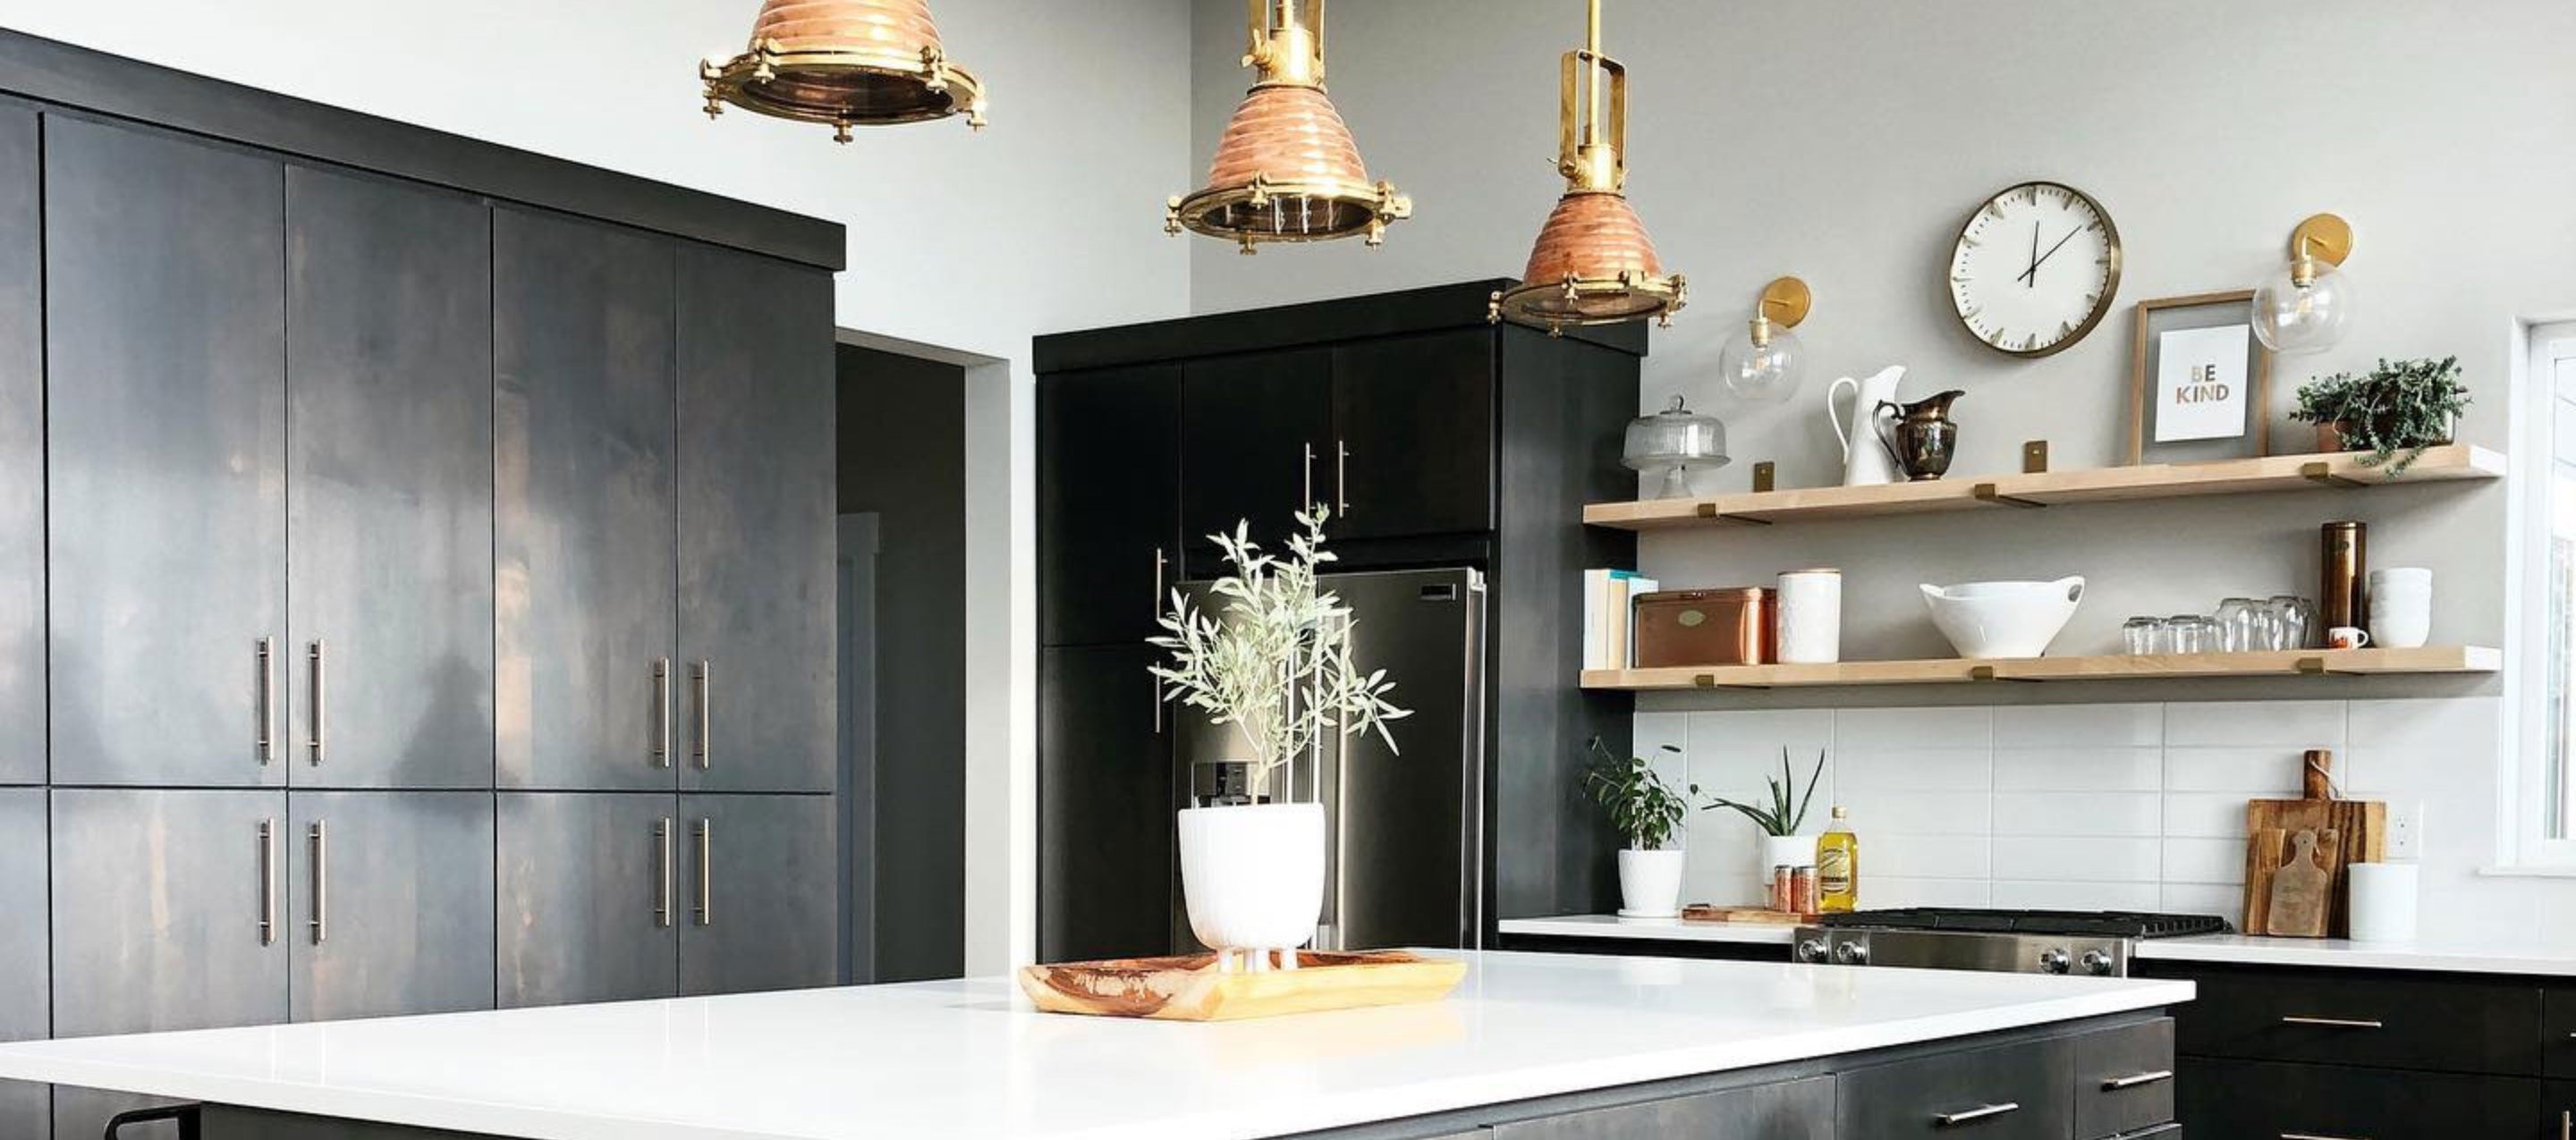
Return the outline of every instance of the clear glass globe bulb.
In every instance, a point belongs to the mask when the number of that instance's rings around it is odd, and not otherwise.
[[[2273,273],[2258,288],[2252,303],[2253,331],[2266,348],[2285,355],[2316,353],[2331,347],[2341,339],[2350,318],[2354,294],[2349,280],[2333,265],[2316,260],[2310,273],[2303,273],[2295,263]]]
[[[1721,383],[1734,398],[1750,404],[1783,404],[1794,395],[1802,379],[1804,358],[1803,346],[1788,328],[1775,324],[1770,327],[1767,344],[1758,344],[1750,328],[1739,332],[1723,347],[1720,357]]]

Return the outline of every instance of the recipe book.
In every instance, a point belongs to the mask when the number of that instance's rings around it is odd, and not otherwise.
[[[1632,662],[1633,598],[1657,591],[1659,583],[1632,570],[1588,569],[1584,577],[1584,621],[1583,668],[1589,670],[1627,669]]]

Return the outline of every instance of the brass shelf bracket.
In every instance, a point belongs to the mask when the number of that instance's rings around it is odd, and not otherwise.
[[[2034,509],[2045,508],[2047,503],[2000,493],[1998,485],[1992,482],[1981,482],[1974,485],[1972,489],[1973,496],[1980,501],[1992,504]]]
[[[1720,684],[1713,674],[1696,674],[1693,679],[1693,687],[1700,689],[1718,689],[1742,691],[1768,691],[1771,687],[1766,685]]]
[[[2320,485],[2346,489],[2366,486],[2365,482],[2334,473],[2330,464],[2324,461],[2316,461],[2303,464],[2300,469],[2301,476],[2309,481]]]
[[[1969,679],[1973,682],[1987,682],[2004,681],[2029,684],[2042,683],[2040,678],[1999,676],[1996,667],[1991,665],[1972,666],[1969,672]]]
[[[1695,505],[1694,512],[1697,517],[1703,520],[1728,522],[1746,525],[1765,526],[1772,525],[1771,520],[1722,513],[1715,503],[1702,502]]]

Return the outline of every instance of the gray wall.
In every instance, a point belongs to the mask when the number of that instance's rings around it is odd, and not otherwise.
[[[838,510],[880,514],[877,614],[875,980],[887,982],[958,976],[963,968],[965,757],[965,382],[962,368],[845,345],[839,347]]]
[[[2331,355],[2283,361],[2274,384],[2277,419],[2301,378],[2390,356],[2460,355],[2479,398],[2464,435],[2500,449],[2512,322],[2576,308],[2576,66],[2576,4],[2534,0],[2463,6],[2380,0],[2319,6],[2191,2],[2106,4],[2005,0],[1767,5],[1691,0],[1613,0],[1606,46],[1633,68],[1630,190],[1669,265],[1690,275],[1693,306],[1653,345],[1640,405],[1679,389],[1708,405],[1715,355],[1765,280],[1791,272],[1812,283],[1817,308],[1801,332],[1814,358],[1805,388],[1786,408],[1726,411],[1740,463],[1713,476],[1709,489],[1745,489],[1751,459],[1776,459],[1783,487],[1837,482],[1840,458],[1820,407],[1831,378],[1906,363],[1908,394],[1964,387],[1961,474],[2017,470],[2020,440],[2049,438],[2059,468],[2120,462],[2132,305],[2141,299],[2253,285],[2306,213],[2332,209],[2353,221],[2358,248],[2347,266],[2364,304],[2346,344]],[[2220,594],[2313,590],[2315,523],[2338,516],[2370,520],[2376,563],[2431,565],[2443,586],[2435,639],[2495,644],[2503,632],[2501,484],[2334,498],[2307,494],[2141,507],[2063,508],[1996,521],[1955,517],[1827,524],[1647,539],[1643,564],[1672,585],[1762,581],[1782,566],[1839,565],[1849,572],[1846,653],[1877,658],[1943,653],[1911,585],[1986,577],[2090,574],[2095,590],[2059,646],[2066,653],[2109,650],[2124,615],[2207,610]],[[1353,244],[1242,255],[1199,241],[1191,263],[1193,308],[1208,312],[1517,271],[1561,184],[1553,175],[1557,56],[1581,36],[1581,5],[1567,0],[1411,0],[1333,6],[1331,89],[1377,175],[1412,193],[1418,213],[1374,252]],[[1976,345],[1951,316],[1941,271],[1962,217],[1990,192],[2031,176],[2062,180],[2097,195],[2122,230],[2128,263],[2113,316],[2071,351],[2019,363]],[[1193,22],[1196,169],[1243,88],[1240,2],[1199,0]]]

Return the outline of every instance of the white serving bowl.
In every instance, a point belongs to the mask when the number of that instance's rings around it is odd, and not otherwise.
[[[2086,587],[2082,576],[2072,576],[2053,581],[1997,581],[1964,583],[1945,587],[1920,585],[1935,624],[1961,657],[1969,658],[2028,658],[2041,656],[2074,613]]]

